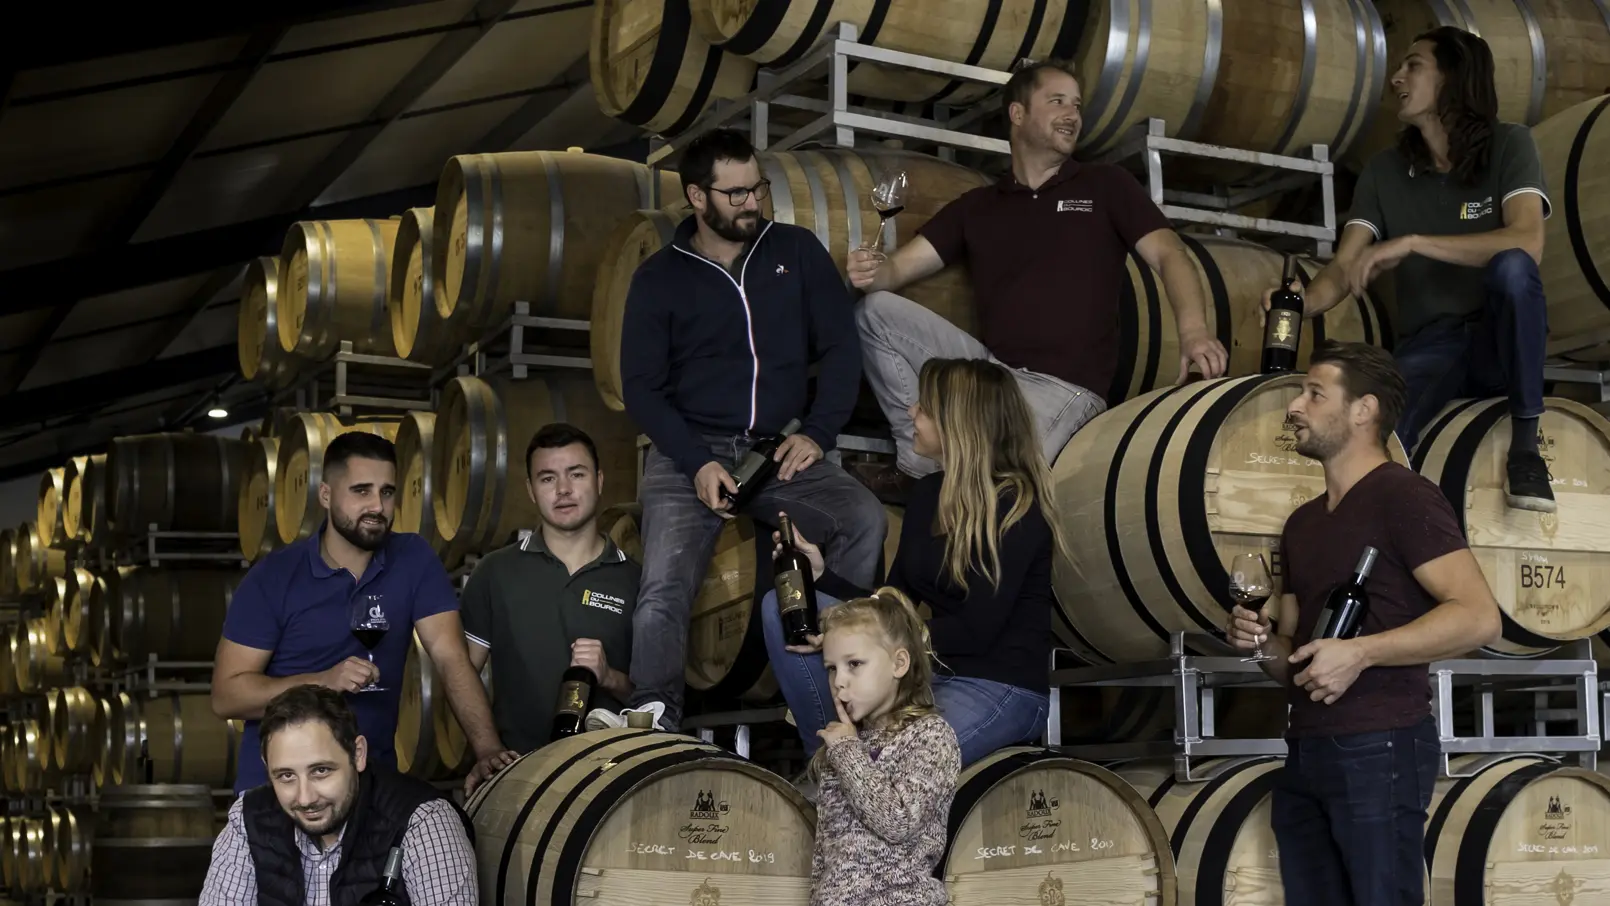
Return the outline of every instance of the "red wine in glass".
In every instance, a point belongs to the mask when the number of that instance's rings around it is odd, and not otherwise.
[[[361,596],[354,604],[350,626],[351,634],[367,649],[369,662],[374,663],[373,649],[380,644],[389,628],[389,623],[380,604],[365,600]],[[371,682],[356,691],[361,692],[384,691],[385,688]]]
[[[387,628],[352,628],[352,635],[370,652],[378,646],[385,636]]]

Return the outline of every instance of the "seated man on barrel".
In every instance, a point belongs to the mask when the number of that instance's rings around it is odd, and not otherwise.
[[[430,784],[368,762],[368,741],[359,733],[357,717],[338,692],[312,684],[294,687],[276,696],[267,706],[258,731],[269,781],[234,799],[225,827],[216,840],[200,906],[236,906],[245,902],[283,906],[326,904],[352,906],[380,885],[393,848],[400,848],[400,889],[414,906],[455,906],[479,900],[472,826],[464,812]]]
[[[1396,146],[1374,156],[1361,176],[1335,257],[1302,292],[1306,316],[1317,317],[1351,293],[1361,293],[1376,277],[1395,268],[1398,308],[1397,363],[1407,384],[1407,403],[1395,429],[1406,450],[1413,451],[1427,425],[1449,402],[1462,397],[1508,396],[1512,435],[1507,465],[1506,503],[1514,509],[1554,512],[1550,473],[1538,449],[1538,423],[1543,410],[1543,366],[1549,324],[1539,270],[1549,205],[1538,151],[1526,126],[1498,121],[1493,56],[1484,39],[1447,25],[1418,36],[1392,80],[1405,127]]]

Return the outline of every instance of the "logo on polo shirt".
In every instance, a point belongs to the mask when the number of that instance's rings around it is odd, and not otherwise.
[[[1479,202],[1468,202],[1461,205],[1459,219],[1464,221],[1475,220],[1493,213],[1494,209],[1492,195]]]
[[[623,615],[625,603],[624,599],[606,593],[589,590],[583,590],[582,605],[606,610],[619,615]]]
[[[1093,213],[1094,207],[1094,203],[1093,199],[1062,199],[1057,202],[1056,212],[1070,212]]]

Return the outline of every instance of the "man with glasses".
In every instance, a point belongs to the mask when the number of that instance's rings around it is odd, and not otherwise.
[[[822,538],[828,569],[870,588],[886,532],[886,515],[873,494],[832,461],[824,461],[853,408],[861,379],[861,353],[848,292],[832,259],[813,232],[762,218],[760,204],[769,194],[752,146],[740,133],[723,128],[701,137],[687,147],[679,164],[686,199],[695,212],[680,224],[672,242],[642,263],[633,277],[622,326],[621,368],[626,410],[651,441],[639,487],[643,546],[642,582],[633,624],[630,708],[616,715],[599,709],[589,716],[589,727],[625,726],[629,711],[653,713],[661,729],[678,729],[683,696],[684,652],[692,602],[701,585],[722,525],[736,513],[724,494],[738,491],[732,472],[759,438],[780,433],[792,419],[800,425],[776,450],[777,473],[740,510],[769,525],[785,510],[807,538]],[[810,368],[818,370],[813,394],[807,385]]]

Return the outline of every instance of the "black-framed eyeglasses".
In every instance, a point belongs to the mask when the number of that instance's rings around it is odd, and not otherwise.
[[[763,179],[753,187],[738,187],[729,189],[715,188],[711,186],[705,186],[706,193],[717,193],[725,195],[732,206],[739,206],[745,203],[752,192],[757,201],[765,200],[769,195],[770,179]]]

